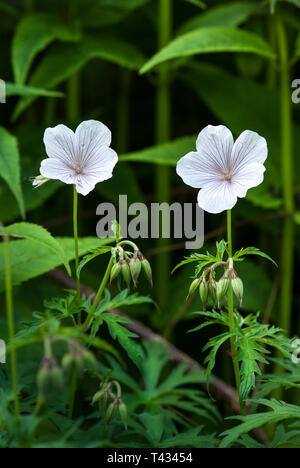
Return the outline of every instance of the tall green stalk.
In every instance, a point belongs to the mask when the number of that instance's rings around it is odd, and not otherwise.
[[[5,283],[6,303],[8,326],[8,330],[10,345],[11,370],[13,387],[14,398],[15,414],[17,423],[20,418],[20,409],[18,389],[17,366],[17,358],[16,351],[14,343],[15,332],[13,312],[13,305],[12,282],[11,264],[10,243],[9,236],[4,236],[4,243],[5,265]]]
[[[293,263],[294,249],[294,225],[292,217],[294,210],[293,179],[293,132],[292,125],[291,86],[289,56],[287,38],[285,28],[278,14],[276,19],[276,23],[280,64],[280,78],[281,92],[280,97],[281,107],[281,161],[284,207],[285,211],[289,214],[284,220],[281,259],[281,303],[279,321],[279,325],[289,333],[291,326],[292,304],[293,272],[294,262]]]
[[[160,68],[158,74],[158,81],[156,99],[156,142],[159,144],[169,141],[171,134],[171,110],[170,85],[168,65],[163,64]],[[157,262],[156,274],[157,294],[158,302],[162,308],[166,305],[169,293],[170,261],[170,252],[162,252]],[[158,25],[158,48],[160,49],[168,43],[171,37],[172,23],[172,0],[159,0]],[[170,169],[166,166],[158,166],[156,169],[156,198],[159,203],[170,201]],[[158,239],[158,247],[164,249],[168,244],[168,239]]]
[[[234,314],[233,291],[230,283],[228,290],[227,300],[228,306],[229,322],[229,326],[230,332],[234,332],[235,329]],[[239,393],[240,385],[240,379],[239,366],[237,362],[235,362],[236,352],[234,344],[235,337],[230,337],[231,354],[233,365],[235,378],[236,388]],[[229,258],[232,258],[232,231],[231,214],[231,210],[227,210],[227,232],[228,250]]]
[[[78,301],[80,297],[80,281],[77,274],[77,270],[79,265],[79,257],[78,236],[78,195],[76,190],[76,186],[74,184],[73,189],[73,226],[74,240],[75,262],[75,275],[76,279],[77,297]]]
[[[111,257],[105,273],[96,295],[94,301],[87,318],[83,325],[84,329],[84,330],[88,330],[90,326],[91,321],[96,310],[98,304],[101,298],[107,283],[109,279],[112,267],[114,263],[114,259],[112,255]]]

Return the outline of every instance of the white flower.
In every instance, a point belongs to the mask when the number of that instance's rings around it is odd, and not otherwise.
[[[234,141],[231,131],[223,125],[215,126],[208,125],[200,132],[196,144],[197,151],[188,153],[178,161],[176,171],[186,184],[194,188],[201,188],[198,194],[198,204],[201,208],[210,213],[218,213],[232,208],[237,203],[237,197],[245,197],[248,189],[257,186],[262,182],[265,169],[263,165],[268,153],[266,140],[253,131],[246,130]]]
[[[67,184],[75,184],[77,192],[85,196],[94,189],[96,184],[112,177],[112,171],[118,160],[116,152],[109,147],[111,143],[111,132],[105,125],[98,121],[90,120],[81,123],[76,130],[75,133],[67,127],[63,125],[59,125],[53,128],[47,128],[44,135],[44,142],[48,158],[42,161],[40,169],[41,175],[46,178],[59,180]]]

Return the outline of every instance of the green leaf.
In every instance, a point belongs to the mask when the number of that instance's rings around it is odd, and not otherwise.
[[[230,419],[240,420],[241,424],[233,428],[227,430],[220,435],[225,437],[218,448],[226,448],[239,438],[241,435],[246,434],[255,428],[261,427],[266,424],[272,424],[289,419],[299,419],[300,415],[300,409],[298,406],[286,403],[282,401],[262,399],[254,399],[253,402],[255,403],[264,405],[273,410],[274,411],[267,411],[262,413],[258,413],[245,416],[239,416],[231,417]]]
[[[182,34],[202,27],[220,26],[225,27],[236,27],[243,23],[252,15],[261,11],[263,7],[258,3],[251,3],[246,1],[244,2],[235,2],[222,5],[218,5],[201,14],[191,18],[184,23],[179,29],[178,34]]]
[[[2,127],[0,127],[0,176],[5,180],[16,199],[21,213],[23,217],[25,214],[24,200],[23,199],[20,180],[20,171],[19,152],[17,139],[12,135],[8,131]]]
[[[7,97],[11,96],[36,97],[51,97],[55,98],[62,97],[65,95],[63,93],[56,91],[47,90],[39,88],[11,83],[6,83],[6,95]]]
[[[241,260],[241,256],[242,257],[245,255],[255,255],[260,256],[267,259],[272,262],[275,266],[278,266],[276,262],[269,256],[255,247],[247,247],[249,248],[244,248],[236,252],[233,257],[234,260]]]
[[[12,50],[12,58],[15,80],[18,84],[24,84],[29,70],[36,55],[45,48],[52,42],[57,39],[63,41],[74,41],[79,39],[79,34],[78,29],[65,25],[59,20],[57,16],[41,13],[39,13],[23,18],[17,27],[13,41]]]
[[[232,28],[218,27],[206,27],[185,34],[177,38],[171,42],[150,59],[142,68],[140,72],[145,73],[161,63],[176,58],[191,56],[197,54],[224,52],[235,52],[254,53],[272,59],[276,57],[269,45],[260,37],[252,33],[242,30]]]
[[[148,148],[124,155],[120,156],[119,161],[122,162],[127,161],[147,163],[152,163],[156,164],[165,165],[176,166],[178,160],[184,155],[192,149],[195,148],[196,140],[196,136],[188,136],[179,138],[173,141]]]
[[[80,43],[71,44],[55,44],[39,64],[30,79],[29,86],[46,89],[53,88],[68,78],[86,65],[90,61],[94,59],[100,59],[105,60],[126,68],[133,69],[139,69],[145,59],[142,53],[134,46],[126,42],[115,37],[104,35],[91,35],[83,38]],[[19,102],[15,109],[13,118],[16,119],[33,102],[34,98],[28,98]]]
[[[202,9],[205,9],[206,8],[206,4],[203,1],[199,0],[183,0],[186,1],[188,3],[192,4]]]
[[[127,324],[131,322],[127,318],[121,317],[118,315],[114,315],[107,313],[102,315],[102,319],[107,325],[112,338],[118,340],[120,344],[124,349],[127,353],[131,360],[139,367],[140,367],[143,358],[143,354],[142,349],[139,344],[135,341],[138,336],[133,333],[126,328],[122,324]]]
[[[112,248],[111,246],[104,246],[97,249],[96,249],[92,252],[87,254],[81,261],[77,269],[77,277],[80,278],[81,271],[84,266],[89,262],[95,258],[103,254],[110,252]]]
[[[31,240],[13,240],[10,242],[11,252],[12,276],[12,281],[13,285],[18,285],[26,281],[43,274],[61,265],[62,261],[60,257],[47,247],[41,244],[34,244]],[[109,243],[111,239],[98,239],[93,237],[79,239],[79,256],[84,255],[91,250]],[[74,258],[74,238],[56,238],[65,252],[66,257],[69,262]],[[0,292],[5,289],[5,266],[3,246],[1,242],[0,247]]]
[[[4,233],[8,234],[13,237],[23,238],[39,243],[53,251],[60,258],[66,269],[69,275],[71,275],[70,267],[64,251],[62,247],[59,243],[46,229],[41,226],[35,224],[23,222],[21,223],[16,223],[8,226],[0,230],[0,234],[3,235]]]

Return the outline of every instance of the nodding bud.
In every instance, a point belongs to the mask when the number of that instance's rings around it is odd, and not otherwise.
[[[110,277],[110,282],[111,282],[118,277],[121,271],[121,265],[120,261],[116,263],[115,263],[112,268],[111,270]]]
[[[194,279],[190,285],[189,292],[187,298],[187,300],[196,292],[199,287],[201,281],[201,277],[197,277],[199,278]]]
[[[148,260],[143,256],[142,256],[141,260],[142,268],[149,281],[151,285],[151,287],[153,287],[152,272],[151,266]]]
[[[116,412],[116,406],[117,402],[115,401],[111,403],[110,404],[107,409],[105,418],[106,424],[109,424],[112,419],[114,416]]]
[[[130,286],[130,270],[128,264],[125,260],[122,260],[121,263],[121,270],[123,278],[128,287]]]
[[[205,278],[204,277],[200,284],[199,290],[200,298],[202,302],[203,308],[205,311],[208,298],[209,292],[209,287],[207,282]]]
[[[63,356],[61,364],[65,372],[70,373],[74,366],[74,359],[72,354],[70,353],[68,353]]]
[[[136,288],[137,282],[137,281],[141,272],[142,266],[142,264],[140,260],[137,256],[137,252],[135,250],[134,255],[129,262],[129,266],[131,274],[135,286]]]
[[[57,365],[56,361],[54,357],[44,357],[37,375],[37,384],[40,398],[43,400],[45,397],[48,387],[52,387],[59,392],[63,389],[63,374],[61,369]]]
[[[216,289],[217,285],[216,282],[213,277],[210,277],[209,280],[208,284],[209,288],[209,291],[214,302],[215,302],[216,298]]]
[[[127,408],[125,404],[124,404],[122,400],[119,404],[119,410],[120,416],[125,428],[126,431],[127,429]]]
[[[222,299],[225,295],[227,293],[230,282],[231,281],[227,278],[222,277],[217,283],[216,288],[216,292],[218,303],[218,307],[220,308],[221,301]]]
[[[240,302],[240,306],[242,306],[243,294],[243,284],[242,280],[238,277],[236,277],[231,280],[231,282],[232,288],[235,295],[239,301]]]
[[[83,362],[84,366],[88,366],[94,368],[96,367],[97,363],[97,361],[93,353],[88,350],[83,348],[82,351],[81,358]]]

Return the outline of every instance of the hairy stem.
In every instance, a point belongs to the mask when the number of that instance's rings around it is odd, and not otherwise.
[[[279,16],[276,19],[280,67],[281,93],[281,142],[282,176],[284,208],[291,215],[284,218],[282,247],[281,270],[281,303],[279,321],[279,325],[289,333],[291,326],[293,271],[294,264],[293,260],[294,250],[294,226],[292,216],[294,209],[293,182],[293,149],[292,136],[293,132],[292,127],[292,112],[290,90],[291,83],[290,78],[290,73],[288,47],[286,33],[284,26]]]
[[[5,283],[6,303],[8,326],[8,330],[11,349],[10,358],[11,356],[11,366],[12,380],[14,397],[15,415],[17,423],[20,418],[20,409],[18,389],[17,366],[17,358],[16,351],[14,343],[15,329],[14,325],[13,308],[12,280],[11,268],[11,264],[10,243],[9,236],[4,236],[4,243],[5,265]]]
[[[110,260],[107,267],[105,274],[100,285],[96,295],[94,301],[87,318],[83,325],[84,329],[84,330],[88,330],[90,326],[92,320],[96,309],[99,302],[101,298],[108,281],[110,276],[110,274],[114,261],[113,257],[111,256]]]
[[[170,139],[171,120],[171,103],[168,65],[162,65],[159,70],[158,77],[158,82],[156,98],[156,140],[157,144],[165,142]],[[166,305],[169,293],[170,263],[170,252],[163,252],[157,261],[156,272],[157,295],[160,306],[163,307]],[[166,45],[169,41],[171,36],[172,20],[172,0],[159,0],[158,25],[158,48],[160,49]],[[159,203],[170,201],[170,171],[169,167],[159,166],[156,169],[156,198]],[[158,241],[158,248],[164,248],[168,243],[167,239],[160,238]]]

